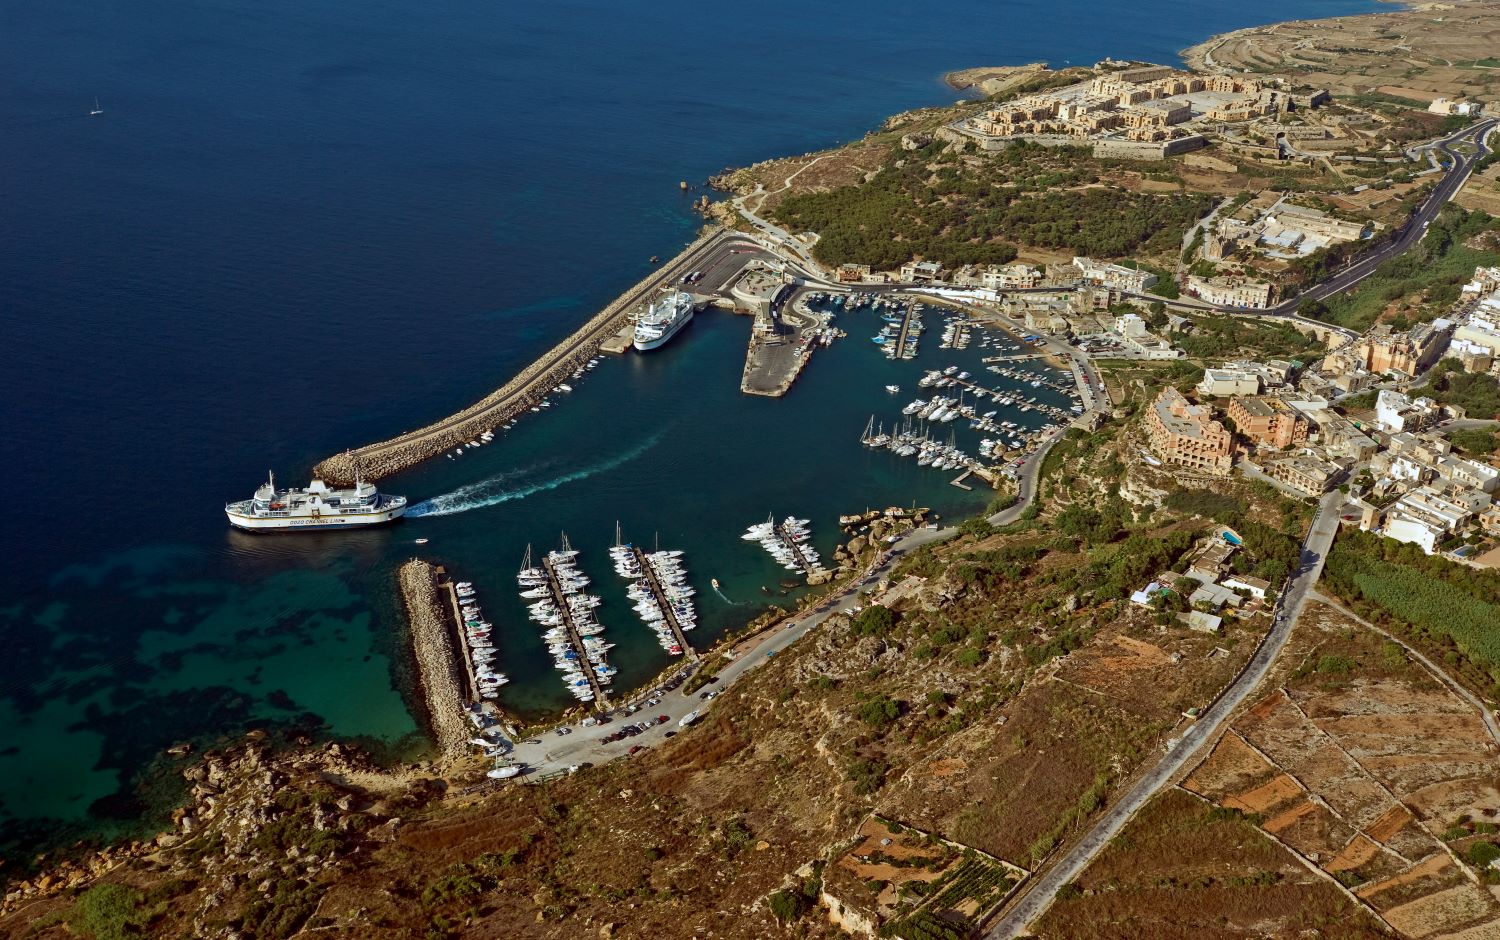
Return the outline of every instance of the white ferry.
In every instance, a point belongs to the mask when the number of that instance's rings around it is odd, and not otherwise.
[[[267,482],[258,488],[252,498],[226,504],[225,511],[232,526],[249,531],[288,531],[361,527],[388,523],[402,516],[407,508],[407,497],[379,494],[375,485],[358,478],[353,489],[333,489],[320,479],[313,479],[306,489],[292,488],[277,491],[272,473]]]
[[[642,352],[659,348],[667,342],[684,326],[691,320],[694,313],[694,306],[691,296],[681,291],[675,291],[650,305],[645,313],[641,315],[634,330],[633,343],[635,349]]]

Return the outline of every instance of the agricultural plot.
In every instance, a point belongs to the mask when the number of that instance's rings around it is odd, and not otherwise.
[[[872,814],[864,820],[856,832],[854,844],[824,871],[824,893],[846,920],[859,920],[879,929],[882,935],[912,940],[965,940],[1016,889],[1028,872],[986,854]]]
[[[1208,757],[1183,781],[1183,788],[1225,808],[1242,812],[1266,833],[1342,884],[1395,930],[1411,938],[1445,935],[1500,936],[1500,904],[1489,885],[1500,881],[1489,860],[1500,855],[1500,793],[1495,784],[1497,747],[1475,710],[1394,645],[1330,608],[1316,605],[1304,616],[1285,661],[1296,665],[1279,685],[1239,717]]]

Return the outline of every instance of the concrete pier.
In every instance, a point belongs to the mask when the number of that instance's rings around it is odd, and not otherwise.
[[[608,695],[598,678],[576,625],[552,562],[544,556],[543,564],[548,576],[548,582],[554,602],[561,614],[566,632],[571,646],[579,658],[579,667],[595,697],[592,703],[582,703],[600,711],[608,710],[610,706]]]
[[[896,346],[895,358],[899,360],[904,356],[911,334],[911,326],[913,319],[916,315],[914,301],[906,304],[899,335]]]
[[[811,580],[815,575],[820,575],[826,570],[820,565],[811,563],[803,551],[801,546],[793,537],[784,525],[779,524],[774,527],[777,535],[791,551],[798,565],[808,577],[811,583],[816,583]]]
[[[767,315],[758,315],[749,343],[741,386],[741,393],[769,397],[782,397],[788,392],[813,354],[815,342],[807,335],[821,324],[814,315],[796,311],[794,304],[795,286],[783,285],[772,301]]]
[[[636,559],[653,594],[664,615],[667,624],[687,660],[692,661],[698,658],[697,652],[688,641],[656,573],[649,563],[645,552],[639,548],[633,548]]]
[[[629,309],[649,299],[661,287],[677,283],[683,274],[732,249],[727,246],[745,242],[744,237],[717,227],[698,238],[674,258],[631,288],[574,332],[489,396],[452,416],[380,443],[371,444],[327,458],[316,466],[313,474],[335,485],[351,485],[357,469],[368,480],[380,479],[452,450],[529,410],[597,352],[605,341],[623,329]]]
[[[465,753],[468,734],[463,714],[465,699],[455,646],[457,624],[444,613],[439,591],[437,570],[424,561],[413,559],[399,568],[398,579],[408,619],[419,685],[426,705],[428,725],[443,757],[448,760],[460,757]]]

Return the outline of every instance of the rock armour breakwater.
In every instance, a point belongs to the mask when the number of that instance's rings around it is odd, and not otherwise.
[[[454,759],[463,756],[468,735],[463,716],[464,702],[457,655],[453,645],[453,635],[443,610],[437,587],[435,570],[426,562],[414,559],[403,564],[399,570],[399,582],[409,622],[420,687],[426,703],[430,727],[443,759]]]
[[[729,233],[716,226],[699,237],[673,259],[617,298],[589,321],[494,392],[455,415],[397,437],[326,458],[314,467],[314,475],[336,485],[351,485],[358,470],[366,480],[379,480],[456,448],[526,412],[598,351],[601,344],[623,326],[628,311],[664,283],[673,283],[675,277]]]

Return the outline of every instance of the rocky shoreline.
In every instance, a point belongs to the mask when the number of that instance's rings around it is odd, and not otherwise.
[[[412,559],[401,566],[398,573],[400,589],[407,615],[417,669],[418,685],[426,706],[427,724],[444,762],[463,757],[468,734],[463,715],[465,700],[456,650],[437,585],[436,570],[424,560]]]
[[[178,876],[211,879],[201,894],[202,906],[193,917],[195,937],[240,935],[211,928],[231,899],[248,892],[265,896],[273,879],[297,878],[305,885],[336,866],[362,840],[389,841],[399,820],[389,818],[386,800],[373,800],[363,789],[348,783],[355,779],[389,788],[401,781],[378,770],[361,751],[333,742],[314,750],[274,754],[265,732],[251,732],[243,743],[224,750],[210,750],[181,772],[191,786],[190,802],[172,813],[173,828],[154,837],[103,848],[90,856],[57,862],[36,877],[11,881],[0,904],[0,915],[9,915],[27,906],[56,904],[115,871],[166,871]],[[275,850],[265,832],[301,831],[320,851]]]

